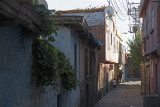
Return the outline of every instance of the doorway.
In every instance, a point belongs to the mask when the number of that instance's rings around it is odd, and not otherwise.
[[[155,68],[156,78],[156,94],[158,94],[158,73],[157,68],[157,64],[155,64]]]

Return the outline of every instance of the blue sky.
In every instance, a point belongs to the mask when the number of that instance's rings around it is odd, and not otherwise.
[[[96,7],[107,6],[108,4],[107,0],[46,0],[48,4],[49,9],[62,10],[80,9],[84,9],[90,7]],[[123,15],[120,11],[120,10],[125,14],[126,14],[126,9],[125,11],[124,5],[127,9],[126,1],[129,1],[130,3],[135,2],[140,2],[140,0],[118,0],[112,0],[113,3],[115,8],[116,8],[115,10],[117,11],[120,17],[119,19],[117,15],[117,19],[116,17],[117,21],[117,28],[121,30],[122,34],[124,32],[128,32],[129,30],[128,23],[129,25],[129,19],[128,21],[129,17],[126,15]],[[132,34],[131,34],[127,33],[129,34],[124,34],[123,37],[124,43],[129,39],[127,38],[131,39],[132,38]],[[124,21],[120,20],[120,18],[124,20],[126,21]],[[117,2],[117,4],[116,6],[115,1]]]

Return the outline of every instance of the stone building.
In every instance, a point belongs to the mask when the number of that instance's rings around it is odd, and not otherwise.
[[[82,107],[91,107],[97,102],[97,98],[98,94],[97,86],[98,62],[98,51],[101,47],[104,44],[98,40],[89,30],[88,26],[83,16],[66,16],[60,15],[62,16],[50,16],[53,21],[53,22],[59,29],[56,37],[54,33],[53,35],[56,40],[53,45],[65,53],[66,57],[70,60],[70,63],[76,71],[77,77],[79,81],[83,84],[81,86],[69,92],[67,92],[63,89],[61,89],[56,92],[52,92],[53,94],[48,93],[48,95],[53,96],[53,99],[46,99],[46,101],[48,101],[53,104],[54,107],[77,107],[81,106]],[[57,106],[58,102],[62,104],[61,106]]]

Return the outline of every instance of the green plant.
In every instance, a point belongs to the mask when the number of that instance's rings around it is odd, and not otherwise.
[[[41,31],[41,36],[38,38],[34,39],[32,50],[33,58],[33,72],[32,74],[34,78],[34,80],[38,86],[42,86],[44,88],[48,86],[52,86],[53,88],[57,87],[59,82],[58,82],[59,80],[61,84],[59,84],[67,90],[70,90],[74,88],[78,85],[78,82],[76,77],[76,73],[75,71],[70,64],[68,59],[66,59],[65,54],[61,51],[57,49],[51,43],[55,42],[55,38],[50,34],[55,33],[57,36],[57,32],[58,28],[54,26],[52,21],[49,19],[49,15],[55,13],[57,13],[53,10],[47,10],[49,9],[39,7],[38,2],[39,1],[35,0],[35,11],[37,11],[37,13],[43,17],[42,24],[40,27]]]
[[[135,40],[133,39],[134,40],[129,39],[127,43],[130,49],[130,51],[129,49],[130,55],[135,66],[135,67],[139,68],[140,66],[140,64],[143,60],[142,49],[141,36],[139,31],[138,30],[136,36]]]
[[[32,51],[33,55],[33,67],[34,71],[33,74],[35,78],[35,80],[38,86],[39,85],[43,86],[45,87],[50,85],[55,86],[56,86],[57,80],[57,64],[58,60],[57,55],[57,49],[46,40],[44,39],[42,39],[38,38],[40,39],[35,39],[33,45]]]
[[[72,67],[70,64],[68,58],[67,60],[63,52],[59,51],[58,54],[58,69],[59,75],[61,78],[61,83],[64,88],[68,90],[71,90],[72,88],[76,88],[78,82],[76,78],[76,72]]]

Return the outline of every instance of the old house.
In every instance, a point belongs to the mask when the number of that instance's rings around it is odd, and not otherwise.
[[[1,48],[0,55],[0,106],[3,107],[40,107],[40,96],[39,89],[34,85],[36,84],[32,84],[31,77],[32,68],[31,70],[32,63],[32,46],[33,38],[37,37],[40,31],[41,18],[34,10],[32,6],[32,0],[0,0],[0,50]]]
[[[159,3],[159,1],[154,2],[151,0],[141,0],[140,11],[140,15],[138,16],[143,19],[142,34],[142,42],[143,54],[144,56],[148,56],[150,60],[148,64],[148,62],[145,63],[142,73],[143,71],[143,84],[146,84],[144,88],[144,93],[145,93],[149,96],[144,96],[144,105],[148,103],[150,101],[152,105],[153,106],[158,107],[158,99],[160,95],[160,77],[159,79],[160,73],[160,69],[158,69],[160,66],[160,45],[159,47],[160,41],[160,36],[159,38],[160,30],[160,26],[158,26],[160,23]],[[153,101],[153,99],[154,98],[157,100]],[[147,100],[148,98],[148,102]],[[151,105],[149,106],[151,107]]]
[[[56,107],[92,107],[97,101],[98,92],[97,87],[97,83],[98,77],[97,79],[98,71],[98,51],[103,44],[103,43],[98,40],[89,30],[88,26],[83,16],[66,16],[60,15],[62,16],[50,16],[53,21],[53,22],[59,29],[57,32],[57,36],[53,35],[54,36],[56,40],[53,45],[65,53],[66,57],[69,59],[70,63],[76,71],[76,74],[82,85],[73,90],[69,92],[68,92],[63,89],[53,92],[53,94],[49,94],[54,97],[52,98],[54,99],[46,99],[46,101],[48,101],[52,102],[53,106]],[[60,103],[62,104],[58,106],[59,102]]]
[[[114,13],[114,11],[111,6],[106,6],[108,7],[96,8],[80,10],[74,10],[62,11],[58,11],[62,14],[67,15],[75,15],[84,16],[89,26],[90,30],[98,39],[104,43],[104,44],[98,54],[99,60],[98,59],[99,64],[98,69],[99,67],[98,78],[98,84],[99,98],[103,98],[102,97],[111,87],[111,82],[114,77],[115,77],[114,70],[114,64],[118,63],[119,51],[119,42],[116,41],[120,39],[122,39],[116,35],[116,17]]]
[[[116,35],[113,39],[114,43],[113,41],[114,45],[113,43],[114,47],[113,45],[114,49],[113,47],[113,51],[116,55],[115,56],[116,62],[115,60],[116,63],[114,65],[114,76],[118,81],[119,77],[119,73],[120,69],[121,71],[125,68],[123,67],[124,61],[122,60],[123,58],[123,45],[122,34],[116,27],[115,35]]]

